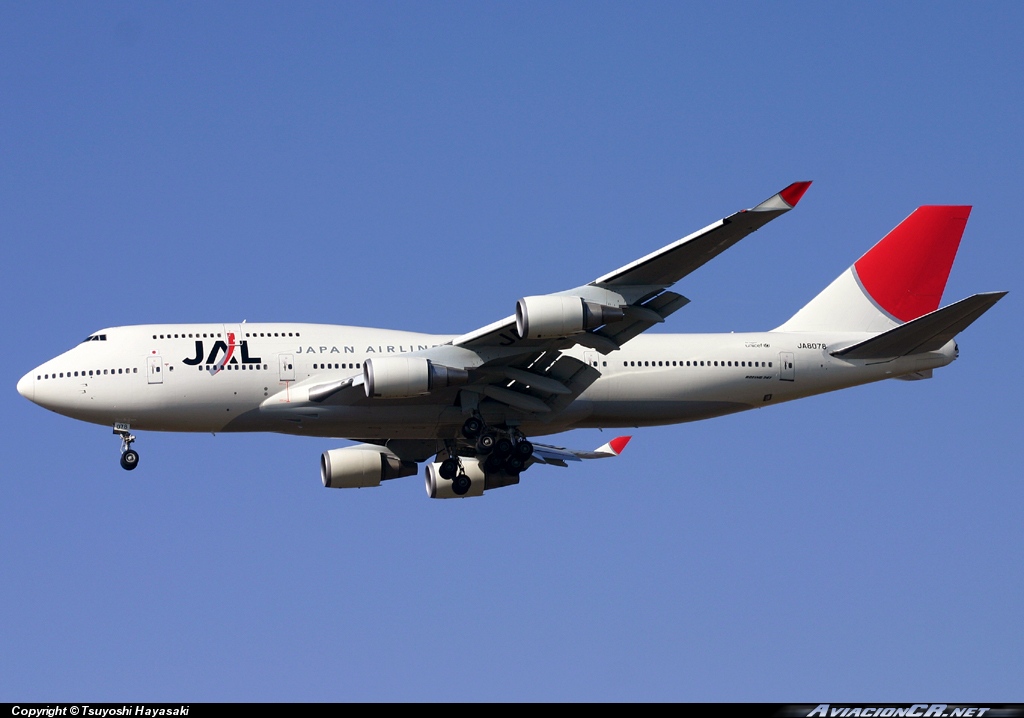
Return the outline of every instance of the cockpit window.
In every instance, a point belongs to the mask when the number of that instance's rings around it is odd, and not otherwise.
[[[108,337],[104,334],[98,334],[96,335],[92,335],[83,340],[82,344],[83,343],[91,341],[106,341]]]

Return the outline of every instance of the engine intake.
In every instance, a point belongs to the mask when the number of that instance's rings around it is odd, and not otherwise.
[[[362,444],[359,445],[326,451],[321,455],[321,472],[323,485],[327,488],[358,488],[379,486],[381,481],[414,475],[418,469],[417,463],[402,460],[391,452],[376,446]]]
[[[583,332],[623,318],[625,312],[620,308],[587,301],[580,297],[551,295],[529,296],[518,300],[516,308],[516,328],[521,339],[545,339],[569,336]]]
[[[365,393],[368,398],[409,398],[427,394],[436,389],[465,384],[469,381],[468,371],[436,364],[423,357],[381,357],[367,359],[363,364]]]

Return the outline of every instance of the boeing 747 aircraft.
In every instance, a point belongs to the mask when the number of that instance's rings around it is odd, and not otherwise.
[[[885,379],[923,380],[958,357],[957,335],[997,302],[1006,292],[979,293],[940,309],[939,305],[971,208],[967,206],[921,206],[786,322],[769,332],[717,334],[642,334],[689,303],[670,287],[748,235],[796,206],[811,182],[797,182],[751,209],[740,211],[578,288],[517,300],[514,315],[462,335],[438,335],[345,326],[301,324],[195,324],[113,327],[93,333],[77,346],[27,373],[17,384],[18,392],[38,405],[72,418],[112,427],[122,441],[121,466],[132,470],[139,464],[132,431],[271,432],[351,439],[362,443],[321,454],[322,485],[332,488],[373,487],[385,480],[414,475],[424,461],[426,491],[431,498],[480,497],[485,491],[518,483],[522,472],[537,462],[565,466],[569,461],[617,456],[630,438],[622,436],[593,451],[577,451],[533,442],[529,439],[577,428],[643,427],[705,419]]]

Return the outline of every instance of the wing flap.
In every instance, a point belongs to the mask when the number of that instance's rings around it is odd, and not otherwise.
[[[644,318],[630,319],[632,313],[627,313],[627,319],[613,324],[608,325],[594,334],[609,340],[618,348],[636,336],[658,323],[662,322],[673,313],[687,304],[690,300],[674,292],[666,291],[653,298],[638,307],[650,313],[646,315],[636,315]],[[647,317],[651,315],[661,318],[657,322]]]

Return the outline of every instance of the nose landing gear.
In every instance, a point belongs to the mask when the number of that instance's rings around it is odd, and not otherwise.
[[[127,424],[121,425],[115,424],[113,433],[121,437],[122,442],[120,464],[122,468],[129,471],[133,470],[137,467],[139,459],[139,454],[130,447],[137,438],[129,432]]]

